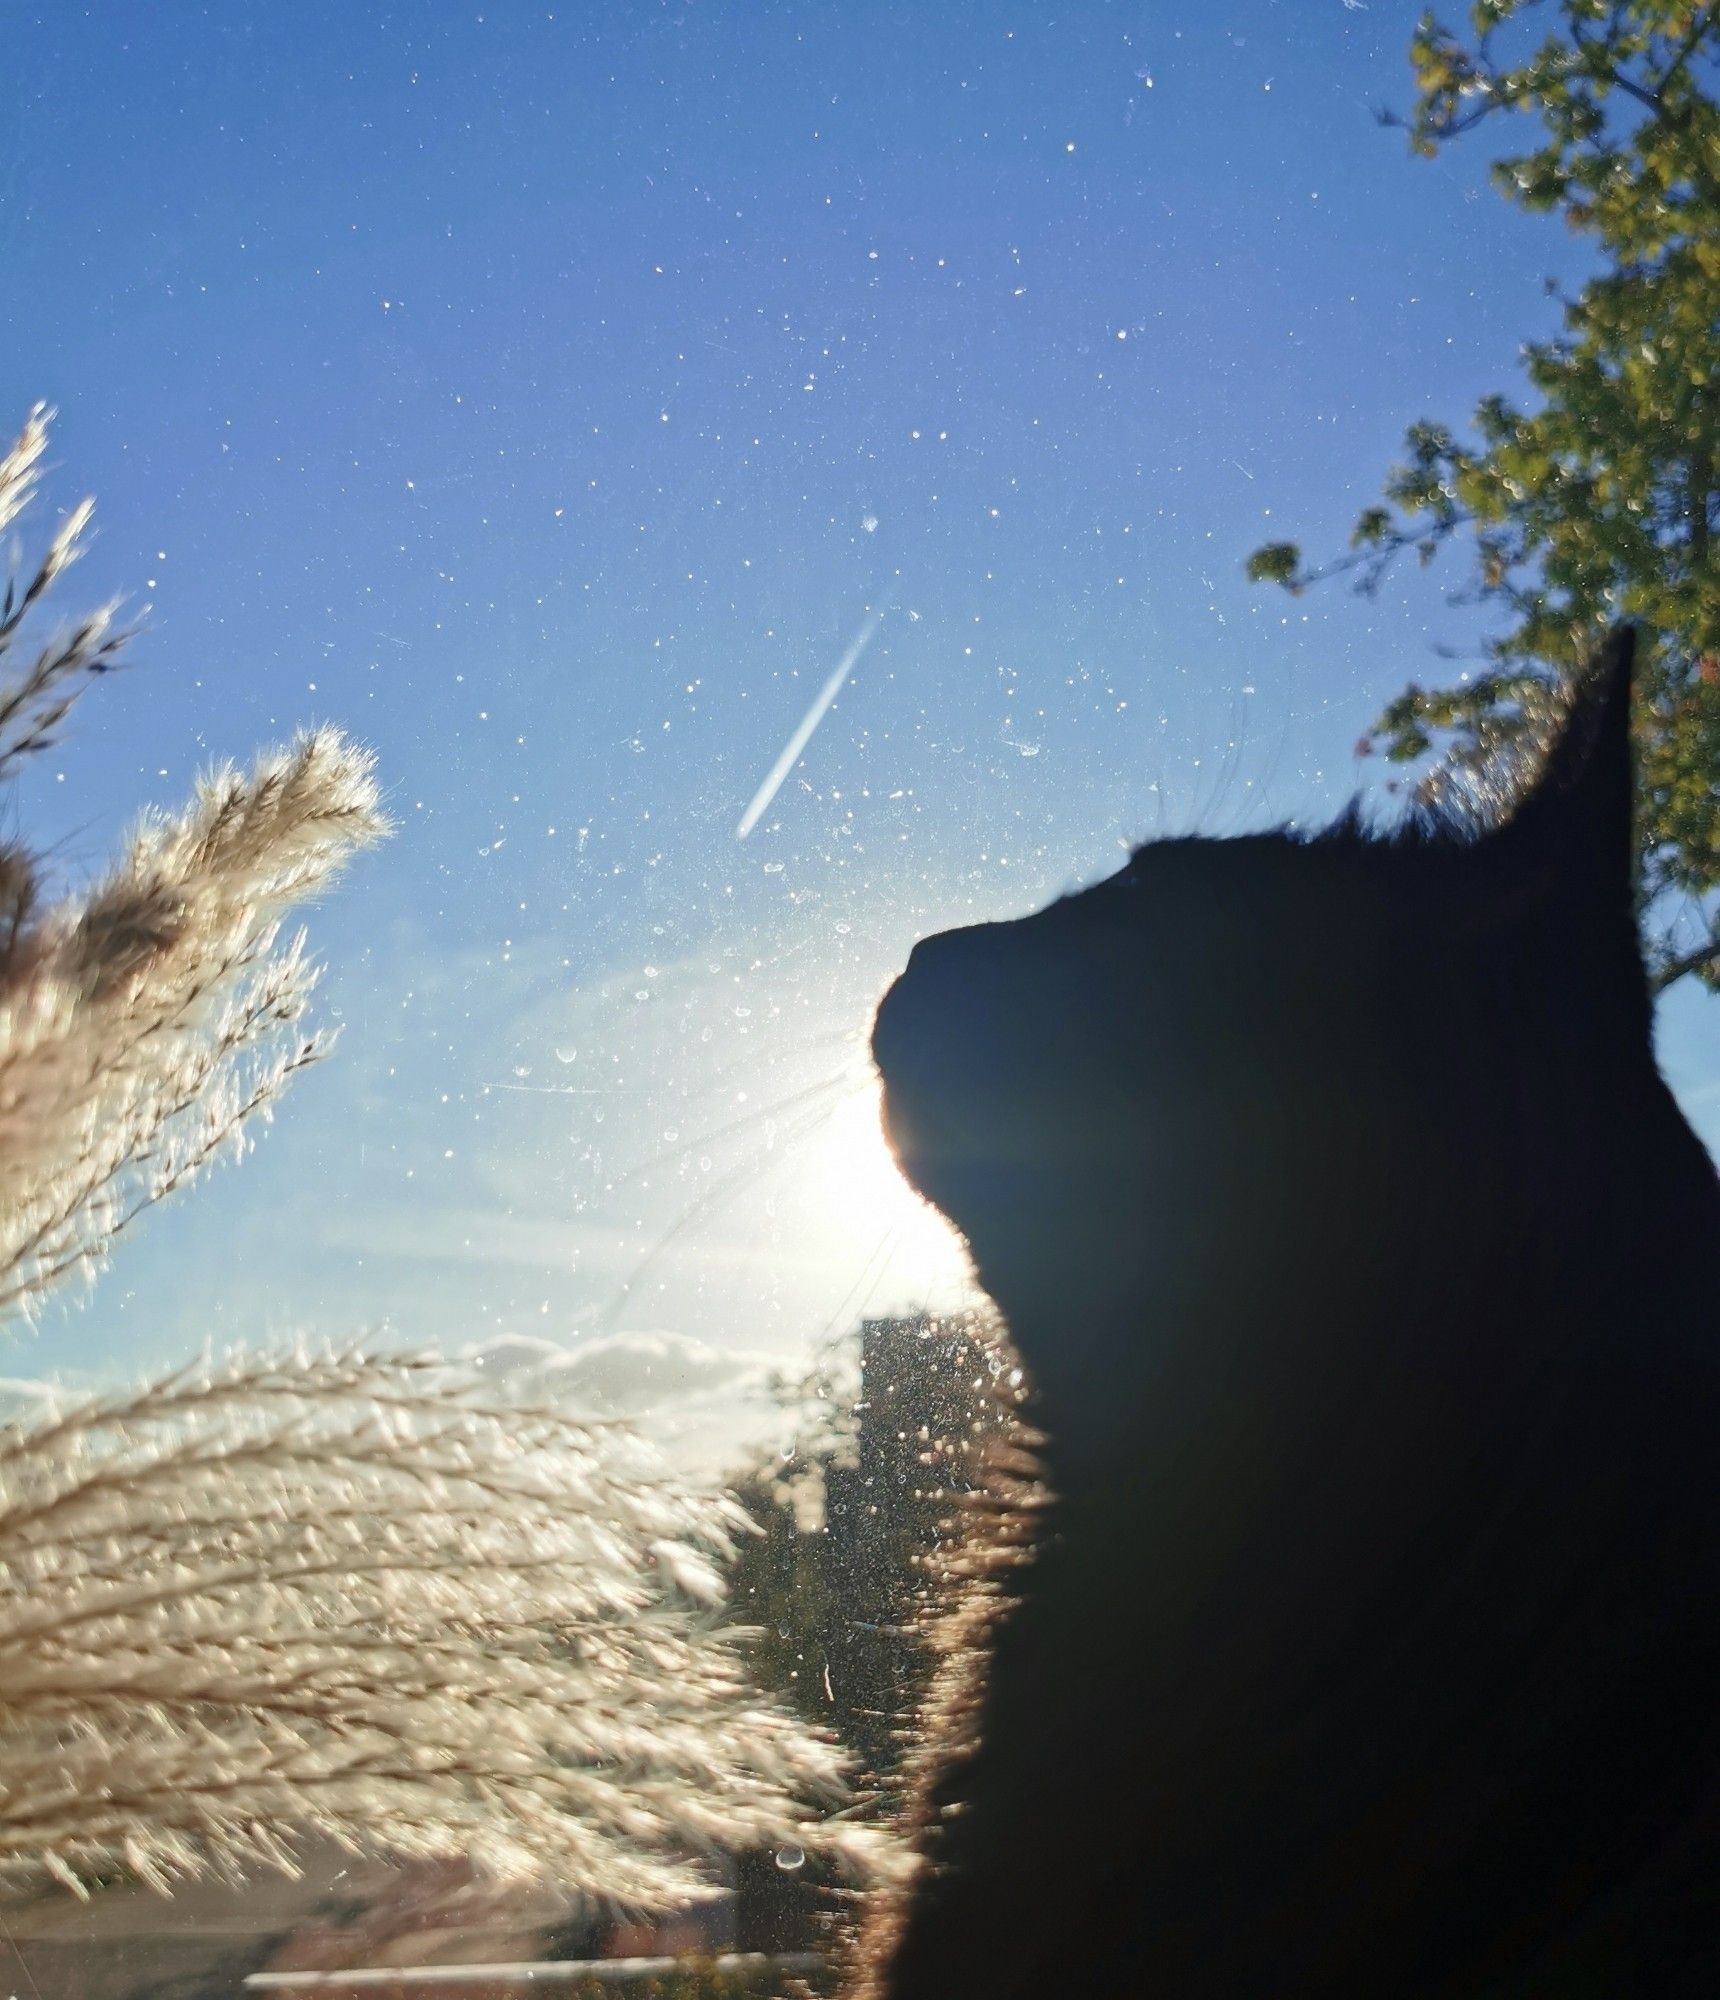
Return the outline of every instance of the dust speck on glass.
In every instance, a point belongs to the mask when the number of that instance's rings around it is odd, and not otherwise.
[[[1316,822],[1377,779],[1353,754],[1358,730],[1464,626],[1440,576],[1404,575],[1376,599],[1294,599],[1248,585],[1242,559],[1282,531],[1338,546],[1410,419],[1470,407],[1557,318],[1542,279],[1584,254],[1487,195],[1485,150],[1419,165],[1373,115],[1407,93],[1408,0],[1006,11],[987,4],[505,4],[397,10],[238,1],[212,10],[49,9],[11,25],[0,172],[9,424],[40,398],[57,410],[45,516],[97,495],[100,535],[62,592],[81,606],[119,593],[150,616],[118,673],[16,784],[6,812],[74,880],[138,812],[181,803],[200,768],[328,721],[373,751],[393,832],[310,917],[331,1057],[301,1080],[252,1155],[146,1217],[93,1289],[11,1335],[4,1375],[110,1385],[237,1343],[374,1338],[479,1358],[493,1379],[547,1382],[581,1409],[635,1419],[685,1465],[734,1477],[785,1456],[781,1393],[861,1325],[974,1305],[959,1244],[901,1184],[881,1139],[865,1041],[872,1005],[919,935],[1028,909],[1160,833]],[[1667,1050],[1712,1137],[1720,1074],[1677,1015]],[[147,1940],[102,1992],[155,1990]],[[767,1889],[812,1865],[788,1842],[765,1850]],[[200,1974],[225,1993],[269,1962],[255,1959]],[[281,1898],[257,1938],[313,1921]]]

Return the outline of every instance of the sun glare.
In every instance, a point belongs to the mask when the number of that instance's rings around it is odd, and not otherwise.
[[[969,1283],[967,1261],[960,1239],[940,1215],[908,1186],[896,1164],[881,1130],[879,1088],[871,1083],[838,1106],[816,1143],[806,1171],[816,1180],[815,1205],[830,1216],[833,1237],[840,1243],[842,1257],[870,1259],[876,1272],[875,1296],[861,1305],[940,1304]]]

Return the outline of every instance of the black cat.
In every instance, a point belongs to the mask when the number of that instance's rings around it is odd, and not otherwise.
[[[1381,837],[1348,818],[1322,835],[1159,842],[1107,881],[1026,918],[927,939],[882,1004],[873,1036],[891,1137],[909,1179],[957,1224],[1033,1378],[1054,1498],[999,1632],[972,1743],[950,1753],[923,1803],[931,1867],[873,1944],[873,1979],[898,2000],[1047,2000],[1051,1997],[1720,1995],[1720,1351],[1720,1195],[1713,1167],[1657,1074],[1633,897],[1628,634],[1600,659],[1537,783],[1502,829],[1475,837],[1425,816]]]

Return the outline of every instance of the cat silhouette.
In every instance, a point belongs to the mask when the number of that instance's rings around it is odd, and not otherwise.
[[[957,1226],[1030,1374],[1050,1493],[963,1740],[933,1746],[917,1812],[925,1861],[911,1889],[863,1933],[860,1989],[912,2000],[1078,1995],[1610,1996],[1720,1994],[1720,1476],[1720,1195],[1713,1167],[1657,1072],[1635,900],[1627,631],[1595,662],[1541,771],[1503,823],[1483,832],[1430,812],[1374,833],[1352,812],[1326,831],[1145,845],[1117,875],[1020,920],[961,929],[920,942],[874,1022],[888,1133],[907,1178]]]

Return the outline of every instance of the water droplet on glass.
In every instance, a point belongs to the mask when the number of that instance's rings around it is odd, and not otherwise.
[[[806,1858],[804,1850],[797,1845],[790,1844],[779,1849],[775,1855],[776,1865],[785,1872],[793,1872],[798,1870],[804,1865]]]

